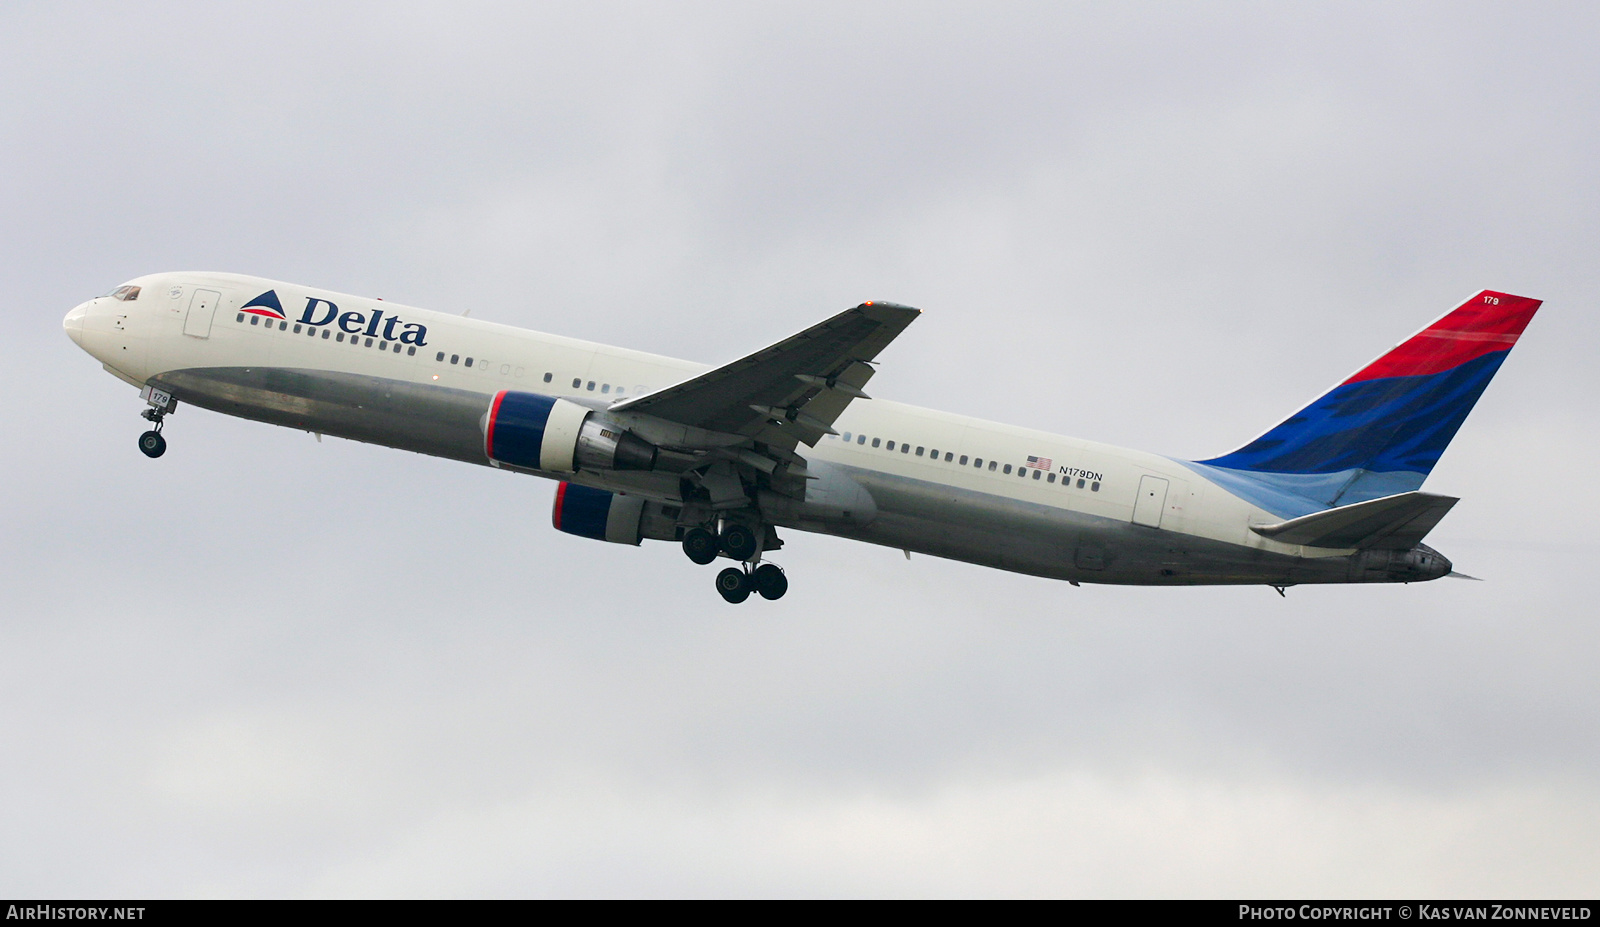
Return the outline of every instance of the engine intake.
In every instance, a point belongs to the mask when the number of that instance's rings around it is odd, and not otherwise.
[[[528,392],[502,391],[495,396],[483,420],[486,454],[491,460],[517,467],[550,472],[574,472],[580,470],[648,470],[655,467],[657,448],[633,434],[604,414],[566,400]]]

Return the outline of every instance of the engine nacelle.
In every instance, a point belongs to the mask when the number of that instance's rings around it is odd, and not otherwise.
[[[553,525],[557,530],[582,537],[637,546],[645,538],[672,540],[675,536],[675,522],[665,515],[660,504],[632,496],[562,482],[558,485],[552,512]]]
[[[656,448],[610,419],[607,415],[566,400],[528,392],[502,391],[495,396],[483,420],[486,454],[491,460],[517,467],[550,472],[570,473],[579,470],[649,470],[655,466]]]

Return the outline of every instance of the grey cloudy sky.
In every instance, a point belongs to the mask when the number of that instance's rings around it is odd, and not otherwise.
[[[1587,895],[1600,891],[1600,691],[1594,611],[1597,289],[1600,217],[1600,15],[1591,4],[194,4],[12,3],[0,7],[0,349],[10,370],[12,450],[0,461],[0,894],[53,896],[672,895]],[[732,608],[672,545],[620,548],[557,534],[549,527],[550,483],[184,410],[168,421],[171,452],[153,463],[136,452],[140,402],[63,336],[59,319],[73,304],[138,274],[191,268],[258,274],[711,362],[727,361],[864,299],[895,299],[927,311],[885,355],[873,394],[1181,456],[1233,448],[1476,289],[1496,287],[1547,302],[1427,485],[1464,499],[1428,540],[1485,583],[1271,590],[1081,588],[791,532],[781,559],[793,583],[784,601]]]

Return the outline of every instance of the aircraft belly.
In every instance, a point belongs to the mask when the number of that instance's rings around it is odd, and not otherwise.
[[[172,370],[150,378],[150,382],[172,393],[180,401],[227,414],[268,423],[479,464],[488,465],[480,423],[490,398],[484,393],[335,371],[265,367],[215,367]]]
[[[1166,585],[1347,582],[1347,559],[1309,560],[993,494],[847,466],[848,475],[870,492],[878,507],[877,517],[867,526],[829,525],[826,532],[885,546],[1048,578],[1111,584]]]

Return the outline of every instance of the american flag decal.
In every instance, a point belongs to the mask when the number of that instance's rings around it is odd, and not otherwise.
[[[1052,467],[1053,459],[1031,456],[1027,456],[1027,466],[1035,469],[1048,470]]]

